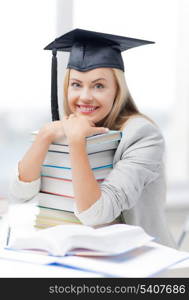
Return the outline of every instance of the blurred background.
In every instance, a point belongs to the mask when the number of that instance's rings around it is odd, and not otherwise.
[[[34,0],[30,1],[18,0],[1,0],[0,5],[1,50],[0,61],[0,80],[1,84],[0,93],[0,155],[1,161],[0,184],[0,198],[7,197],[11,177],[15,172],[17,164],[29,147],[30,143],[30,135],[33,130],[37,130],[46,123],[51,121],[50,102],[51,52],[42,49],[57,37],[74,28],[80,28],[155,41],[154,45],[149,45],[122,52],[125,63],[125,76],[132,95],[140,110],[156,121],[163,133],[166,143],[166,154],[165,158],[168,190],[166,210],[168,222],[175,239],[178,240],[182,232],[189,227],[186,223],[189,216],[189,108],[189,0],[97,0],[93,1],[81,0]],[[58,57],[59,106],[62,107],[63,76],[68,57],[68,53],[60,53]],[[182,248],[189,251],[189,239],[186,235]]]

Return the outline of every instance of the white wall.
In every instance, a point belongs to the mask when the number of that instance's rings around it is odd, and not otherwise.
[[[73,22],[73,0],[68,0],[70,1],[64,0],[57,0],[56,5],[56,37],[58,37],[62,35],[66,32],[72,30]],[[69,53],[62,52],[58,52],[60,53],[57,53],[58,63],[58,96],[59,114],[60,120],[63,116],[63,80],[69,56]]]
[[[175,100],[170,111],[171,120],[169,126],[169,155],[168,159],[169,169],[169,176],[173,182],[177,181],[181,182],[185,181],[189,188],[189,0],[177,0],[177,26],[175,34],[177,39],[176,56],[175,64],[176,68]]]
[[[33,107],[40,106],[45,108],[49,97],[49,87],[50,77],[49,75],[50,61],[49,57],[51,55],[42,49],[53,39],[55,35],[55,6],[52,0],[29,1],[19,0],[5,0],[0,2],[0,20],[1,36],[0,47],[1,51],[0,60],[1,99],[2,99],[0,106],[1,110],[11,109],[17,107],[21,108],[26,106]]]

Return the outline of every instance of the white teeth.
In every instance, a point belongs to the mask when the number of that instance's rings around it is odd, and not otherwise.
[[[80,111],[86,112],[90,112],[95,110],[95,107],[79,107]]]

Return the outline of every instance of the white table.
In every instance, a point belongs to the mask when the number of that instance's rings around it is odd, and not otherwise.
[[[78,270],[68,268],[51,266],[46,266],[42,264],[34,262],[28,262],[27,259],[23,262],[20,258],[19,253],[16,258],[14,253],[14,257],[10,259],[3,257],[0,258],[0,277],[63,277],[67,278],[72,277],[104,277],[97,273],[86,272]],[[38,210],[34,201],[26,204],[19,204],[11,205],[8,212],[0,221],[0,249],[2,249],[5,244],[7,239],[7,235],[9,227],[11,228],[10,239],[18,232],[29,233],[37,230],[34,226],[35,219],[35,215]],[[181,263],[179,263],[160,273],[155,277],[189,277],[189,258]]]

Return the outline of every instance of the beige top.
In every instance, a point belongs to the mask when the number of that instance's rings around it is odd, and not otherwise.
[[[155,241],[171,247],[175,247],[175,243],[172,238],[168,229],[165,216],[166,184],[164,170],[164,154],[165,146],[163,137],[158,127],[143,117],[134,117],[129,120],[123,130],[123,135],[115,154],[113,164],[113,169],[109,174],[106,179],[101,185],[101,197],[88,209],[80,213],[75,206],[75,214],[83,224],[91,226],[96,226],[113,222],[123,222],[128,224],[141,226],[149,234],[155,237]],[[40,178],[30,183],[20,182],[17,175],[13,180],[10,189],[10,193],[13,197],[23,201],[33,198],[40,191]]]

